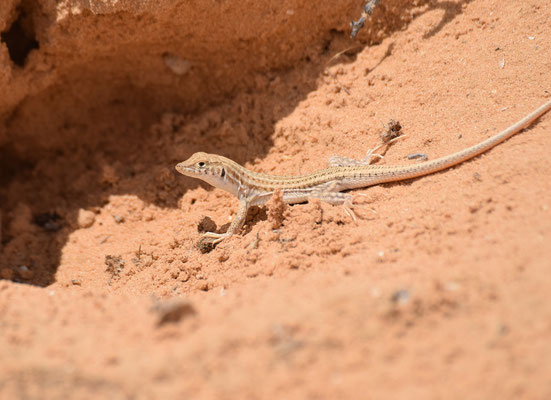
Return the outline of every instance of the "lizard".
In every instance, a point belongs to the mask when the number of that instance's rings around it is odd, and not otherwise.
[[[341,156],[330,157],[326,168],[304,175],[284,176],[270,175],[251,171],[230,159],[219,155],[197,152],[186,160],[177,164],[175,168],[181,174],[202,180],[217,188],[225,190],[236,196],[239,201],[239,208],[236,216],[225,233],[207,232],[202,237],[211,239],[213,246],[235,234],[243,227],[249,207],[265,204],[275,191],[281,191],[283,202],[288,204],[303,203],[311,199],[317,199],[335,205],[343,205],[345,211],[352,219],[356,219],[353,209],[353,195],[344,191],[372,186],[379,184],[410,179],[431,174],[457,165],[473,158],[487,151],[521,131],[551,109],[550,100],[517,122],[500,132],[477,144],[446,156],[412,165],[372,165],[373,159],[381,156],[374,153],[378,149],[404,136],[399,136],[368,151],[366,157],[361,161]]]

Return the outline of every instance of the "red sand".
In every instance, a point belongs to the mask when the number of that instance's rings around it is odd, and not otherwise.
[[[362,2],[217,2],[183,6],[172,0],[137,7],[129,2],[37,2],[9,0],[0,6],[0,31],[6,32],[22,9],[30,17],[39,49],[30,51],[23,67],[15,66],[4,43],[0,44],[0,210],[1,214],[0,287],[0,398],[252,398],[551,399],[551,177],[551,114],[486,154],[450,170],[414,180],[363,189],[357,225],[340,208],[317,202],[285,208],[282,224],[276,231],[265,207],[255,211],[242,232],[204,255],[196,249],[198,223],[206,215],[222,226],[236,211],[237,201],[228,194],[176,173],[174,165],[198,150],[223,154],[257,171],[281,174],[305,173],[323,167],[332,153],[359,158],[378,142],[383,121],[398,119],[408,137],[391,146],[381,164],[415,164],[406,155],[422,152],[434,158],[463,149],[510,125],[551,97],[551,5],[547,0],[515,1],[426,2],[384,1],[355,41],[348,38],[348,20],[358,18]]]

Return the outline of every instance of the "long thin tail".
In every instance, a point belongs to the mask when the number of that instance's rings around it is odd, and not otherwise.
[[[456,153],[433,160],[410,166],[404,168],[402,178],[407,179],[430,174],[453,166],[475,157],[480,154],[485,152],[519,132],[523,129],[527,127],[540,117],[551,109],[551,101],[549,101],[514,124],[504,130],[480,143]]]

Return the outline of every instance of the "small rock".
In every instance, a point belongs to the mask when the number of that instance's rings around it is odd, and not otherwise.
[[[418,159],[427,160],[428,158],[428,156],[424,153],[415,153],[407,156],[407,157],[409,160]]]
[[[223,251],[219,256],[218,258],[219,262],[223,262],[227,261],[230,257],[230,253],[227,251]]]
[[[196,314],[196,309],[189,301],[177,298],[166,301],[156,301],[151,309],[159,315],[158,326],[163,325],[167,323],[174,323],[178,322],[184,318],[192,316]]]
[[[206,216],[202,216],[201,219],[197,225],[197,229],[199,233],[212,232],[216,232],[217,230],[217,226],[216,224],[210,217]]]
[[[95,221],[95,216],[94,212],[88,210],[80,209],[78,213],[77,222],[79,228],[88,228],[92,226]]]
[[[409,301],[411,296],[410,295],[409,291],[405,289],[401,289],[393,293],[392,297],[391,295],[391,300],[394,304],[403,305],[407,304]]]

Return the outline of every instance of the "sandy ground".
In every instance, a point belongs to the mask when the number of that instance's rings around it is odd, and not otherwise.
[[[198,151],[222,154],[259,172],[294,175],[322,168],[333,153],[358,158],[379,142],[383,122],[399,120],[407,137],[389,148],[380,164],[412,164],[407,155],[424,152],[431,159],[463,149],[510,125],[551,98],[551,4],[544,0],[407,3],[385,0],[356,40],[349,39],[348,21],[359,16],[361,1],[329,13],[321,8],[318,28],[308,20],[315,11],[299,2],[285,11],[272,6],[264,36],[253,32],[263,26],[254,7],[236,12],[251,12],[249,40],[230,42],[248,64],[226,63],[231,51],[222,39],[233,32],[223,27],[212,44],[227,49],[211,66],[222,73],[199,72],[186,86],[181,80],[191,66],[165,53],[159,64],[140,64],[133,49],[125,61],[139,63],[136,76],[108,48],[91,54],[82,64],[54,40],[29,53],[28,65],[1,75],[3,122],[0,134],[1,200],[0,319],[0,398],[22,398],[369,399],[551,399],[551,302],[551,115],[545,115],[530,128],[487,153],[450,170],[422,178],[359,190],[356,224],[340,208],[317,202],[285,207],[282,224],[275,230],[266,207],[253,210],[243,231],[204,255],[195,247],[204,215],[224,226],[235,214],[238,202],[227,193],[176,173],[173,166]],[[128,18],[129,9],[102,9],[107,3],[89,2],[97,7],[51,25],[49,33],[70,36],[73,24],[91,24],[78,40],[92,40],[95,20],[98,35],[109,31],[110,18]],[[154,28],[154,15],[171,15],[171,2],[165,1],[159,12],[136,9],[132,17]],[[299,18],[289,32],[272,29],[270,23],[282,23],[278,13]],[[271,37],[296,38],[281,48],[282,39],[262,53]],[[93,74],[113,68],[112,81]],[[0,15],[13,22],[13,7]],[[2,45],[1,59],[9,63],[7,47]]]

